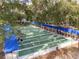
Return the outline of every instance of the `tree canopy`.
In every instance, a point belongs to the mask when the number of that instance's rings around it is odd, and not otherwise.
[[[18,0],[17,0],[13,2],[12,2],[9,0],[8,0],[8,4],[7,2],[2,2],[2,4],[0,6],[0,19],[7,20],[11,20],[12,21],[16,20],[20,18],[24,18],[31,19],[32,18],[31,14],[32,16],[32,13],[26,4],[20,4]]]
[[[79,18],[79,5],[76,3],[76,1],[68,0],[68,1],[67,0],[60,0],[59,2],[58,0],[32,0],[33,3],[33,6],[32,8],[34,13],[35,12],[35,16],[37,16],[39,20],[36,20],[39,21],[40,20],[42,22],[43,21],[44,22],[44,21],[48,23],[57,23],[57,22],[60,23],[61,21],[65,21],[66,22],[67,21],[67,23],[69,22],[69,23],[72,23],[73,25],[76,25],[75,23],[78,23],[78,22],[76,22],[75,20],[79,21],[78,18]],[[70,21],[70,22],[69,21]],[[75,22],[74,21],[75,21]],[[78,25],[79,25],[79,24]]]
[[[68,0],[32,0],[32,4],[31,5],[27,5],[24,3],[25,4],[21,4],[20,5],[19,0],[14,0],[14,2],[12,2],[9,0],[8,0],[8,4],[7,2],[2,2],[2,4],[0,4],[0,19],[7,20],[13,20],[11,21],[16,20],[19,18],[23,18],[22,17],[27,19],[30,20],[41,22],[46,23],[57,24],[62,22],[63,21],[68,24],[73,26],[77,26],[78,28],[79,24],[79,19],[78,21],[79,17],[79,4],[76,3],[76,1]]]

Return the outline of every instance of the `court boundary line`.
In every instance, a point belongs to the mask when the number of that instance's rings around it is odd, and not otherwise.
[[[19,57],[21,59],[30,59],[40,56],[44,55],[53,51],[56,51],[56,47],[60,48],[59,49],[67,47],[68,45],[64,46],[66,47],[61,47],[60,45],[58,46],[53,47],[43,50],[30,54]],[[73,44],[78,43],[77,41],[73,41]],[[72,42],[66,42],[69,43],[69,46],[71,46]]]
[[[36,41],[30,43],[35,43],[48,40],[52,40],[53,38],[44,40]],[[26,44],[22,44],[22,45],[31,44],[29,43],[24,43]],[[54,37],[54,39],[58,38],[57,39],[60,37]],[[61,38],[64,39],[66,38]],[[52,36],[54,36],[53,34]],[[67,40],[68,40],[68,39],[67,38]],[[20,46],[21,46],[21,45],[20,44]]]
[[[45,44],[41,44],[33,47],[27,48],[26,48],[19,50],[17,50],[18,52],[24,50],[32,48],[43,45]],[[53,42],[48,42],[48,44],[51,43],[56,43],[57,41]],[[60,41],[59,39],[58,41]],[[62,44],[62,43],[61,42],[61,44]]]

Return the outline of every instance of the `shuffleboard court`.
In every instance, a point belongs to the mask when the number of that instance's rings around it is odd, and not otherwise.
[[[62,36],[56,34],[52,32],[48,32],[48,31],[42,29],[32,25],[27,26],[19,27],[19,29],[21,32],[21,33],[25,34],[25,39],[24,37],[23,42],[21,42],[19,46],[20,46],[19,55],[21,57],[27,55],[29,55],[33,53],[47,49],[57,46],[62,43],[64,43],[68,41],[72,41],[73,40],[69,40],[65,38]]]

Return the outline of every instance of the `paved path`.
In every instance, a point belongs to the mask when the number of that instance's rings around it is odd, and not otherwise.
[[[18,59],[17,54],[15,53],[10,53],[5,55],[5,59]]]

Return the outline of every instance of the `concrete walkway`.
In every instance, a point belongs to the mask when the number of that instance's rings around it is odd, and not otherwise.
[[[5,54],[5,59],[18,59],[18,57],[17,53],[14,52],[12,53]]]

